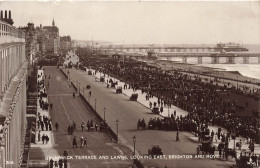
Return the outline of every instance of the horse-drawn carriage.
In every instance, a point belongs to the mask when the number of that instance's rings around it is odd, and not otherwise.
[[[208,134],[210,133],[209,129],[205,129],[204,131],[199,131],[199,136],[201,143],[201,145],[198,145],[197,150],[197,154],[201,153],[200,152],[201,150],[202,154],[210,154],[214,155],[215,150],[216,148],[212,143],[212,137]]]
[[[200,128],[198,131],[198,136],[200,141],[206,141],[210,139],[212,137],[210,135],[210,131],[207,127],[206,129],[202,131]]]
[[[253,162],[254,161],[250,162],[250,156],[244,155],[243,156],[241,152],[241,155],[239,159],[236,159],[236,165],[232,166],[235,168],[252,168],[255,166],[253,165],[257,165]]]
[[[105,80],[104,76],[103,78],[102,76],[100,79],[100,83],[101,81],[103,83]]]
[[[157,114],[161,113],[159,111],[159,107],[153,107],[152,112],[152,113]]]
[[[88,75],[92,75],[92,71],[90,70],[88,70]]]
[[[216,148],[213,144],[212,146],[212,143],[210,139],[209,140],[201,141],[201,145],[198,145],[197,150],[197,154],[200,154],[200,152],[203,154],[209,154],[214,155],[214,153]]]
[[[138,96],[137,92],[136,94],[132,94],[130,98],[130,101],[137,101]]]
[[[163,153],[160,147],[159,146],[159,145],[155,146],[151,146],[153,147],[150,149],[148,149],[148,155],[152,156],[153,157],[159,155],[163,155]]]
[[[115,82],[111,82],[111,88],[115,88],[115,87],[117,83]]]
[[[90,89],[92,87],[90,85],[86,85],[86,89]]]
[[[117,87],[116,92],[116,94],[122,94],[122,87],[118,86],[120,87]]]

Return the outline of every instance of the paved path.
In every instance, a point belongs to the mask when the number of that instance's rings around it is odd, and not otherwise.
[[[36,124],[36,143],[34,144],[32,143],[31,145],[30,160],[49,160],[52,158],[53,160],[58,162],[58,158],[54,158],[53,156],[59,156],[59,155],[56,149],[53,148],[53,147],[55,143],[53,133],[53,131],[48,131],[44,130],[44,131],[39,128],[41,127],[38,127],[38,124]],[[44,110],[40,107],[39,100],[38,98],[37,101],[37,115],[44,116],[48,117],[49,118],[50,117],[49,110]],[[44,80],[45,76],[44,71],[42,70],[38,70],[37,82]],[[44,136],[43,135],[43,134],[48,136],[49,137],[49,141],[47,144],[46,141],[43,143],[41,137],[39,140],[38,135],[40,132],[40,137]],[[46,87],[46,86],[40,89],[39,90],[39,94],[42,90],[42,93]],[[48,98],[42,98],[44,102],[48,102]],[[68,162],[68,168],[70,168],[70,164]],[[38,123],[39,118],[37,117],[36,119]]]
[[[141,90],[138,90],[134,92],[132,89],[124,89],[122,90],[124,94],[130,97],[133,93],[138,93],[138,102],[140,103],[149,109],[149,102],[152,102],[152,105],[155,101],[157,103],[158,98],[154,96],[153,98],[149,98],[148,102],[145,97],[146,93],[144,93],[142,94]],[[163,112],[159,114],[164,117],[170,116],[172,114],[176,111],[176,115],[179,116],[185,116],[189,113],[188,112],[184,110],[172,105],[170,108],[166,107],[163,107]],[[250,152],[250,150],[248,147],[249,145],[245,138],[244,138],[240,136],[235,139],[235,141],[233,140],[229,142],[229,148],[234,148],[234,144],[235,144],[241,140],[242,140],[242,146],[241,148],[243,151]],[[123,87],[125,83],[115,78],[105,75],[105,81],[112,79],[114,82],[118,82],[118,85],[116,86],[121,86],[123,89]],[[215,126],[209,125],[210,132],[213,131],[214,131],[216,134],[219,127],[215,125]],[[256,154],[260,154],[260,146],[259,144],[255,144],[255,152]],[[96,78],[100,78],[100,76],[104,76],[104,74],[102,73],[97,72],[95,76]],[[198,137],[197,137],[193,135],[189,137],[191,138],[191,139],[198,142]],[[214,142],[213,144],[217,146],[221,141],[222,140],[214,140]],[[227,131],[226,129],[221,127],[222,133],[227,133]],[[115,89],[112,89],[110,88],[111,91],[116,92]],[[242,152],[238,150],[237,150],[238,153]]]
[[[73,99],[72,93],[75,92],[73,88],[69,86],[68,82],[60,71],[57,67],[44,67],[47,77],[50,75],[51,78],[46,81],[46,84],[49,80],[48,97],[49,103],[53,103],[53,109],[49,111],[52,118],[53,126],[57,121],[59,124],[59,131],[54,130],[54,142],[53,147],[57,152],[59,157],[63,155],[64,150],[67,150],[69,155],[73,157],[73,159],[69,160],[70,166],[72,168],[101,168],[105,167],[122,168],[128,168],[132,164],[132,160],[112,159],[82,159],[76,156],[96,156],[96,157],[108,155],[111,156],[124,155],[128,155],[130,152],[129,148],[116,143],[112,142],[106,134],[102,132],[97,131],[87,131],[86,126],[84,130],[85,131],[81,131],[80,125],[83,121],[85,124],[92,119],[94,120],[94,124],[97,119],[93,113],[91,113],[87,107],[81,99],[77,96]],[[79,141],[80,137],[87,137],[87,141],[88,145],[87,148],[72,148],[72,144],[73,136],[76,136],[78,145],[78,147],[80,143]],[[76,130],[74,131],[74,135],[68,135],[67,130],[69,124],[72,124],[73,120],[76,124]],[[56,154],[51,157],[57,156]]]
[[[133,136],[136,135],[136,150],[141,154],[147,154],[148,149],[153,145],[159,144],[164,154],[168,156],[171,155],[195,154],[198,143],[190,139],[192,135],[191,133],[185,132],[180,133],[181,142],[175,142],[176,131],[169,131],[147,130],[143,131],[137,130],[137,120],[143,118],[147,121],[151,118],[158,117],[162,118],[161,116],[152,114],[150,109],[137,102],[129,101],[129,97],[123,94],[115,94],[115,90],[106,88],[106,85],[96,81],[95,77],[87,74],[86,72],[74,69],[68,69],[70,78],[75,84],[75,86],[80,86],[81,93],[88,83],[91,87],[92,97],[88,95],[89,90],[84,89],[84,94],[87,99],[90,100],[90,104],[95,108],[95,98],[96,100],[96,108],[100,116],[104,116],[104,107],[106,108],[105,115],[106,120],[112,129],[116,132],[116,120],[119,119],[119,140],[120,144],[127,146],[133,149]],[[227,161],[204,159],[196,159],[179,159],[157,160],[142,160],[146,166],[163,167],[166,165],[168,167],[208,167],[228,167],[235,162],[231,160]]]

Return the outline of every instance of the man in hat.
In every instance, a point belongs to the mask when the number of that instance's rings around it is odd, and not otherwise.
[[[76,146],[77,147],[76,135],[75,137],[74,135],[73,142],[73,147]]]

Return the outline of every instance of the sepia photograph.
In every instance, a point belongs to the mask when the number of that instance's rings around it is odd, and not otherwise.
[[[194,1],[152,0],[83,0],[79,1],[67,0],[14,1],[0,0],[0,168],[256,168],[260,167],[260,1]]]

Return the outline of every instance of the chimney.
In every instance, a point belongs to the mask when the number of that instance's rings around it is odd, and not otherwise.
[[[7,19],[7,10],[5,10],[5,19]]]
[[[9,19],[11,19],[11,9],[9,12]]]
[[[3,11],[1,9],[0,18],[1,19],[3,19]]]

